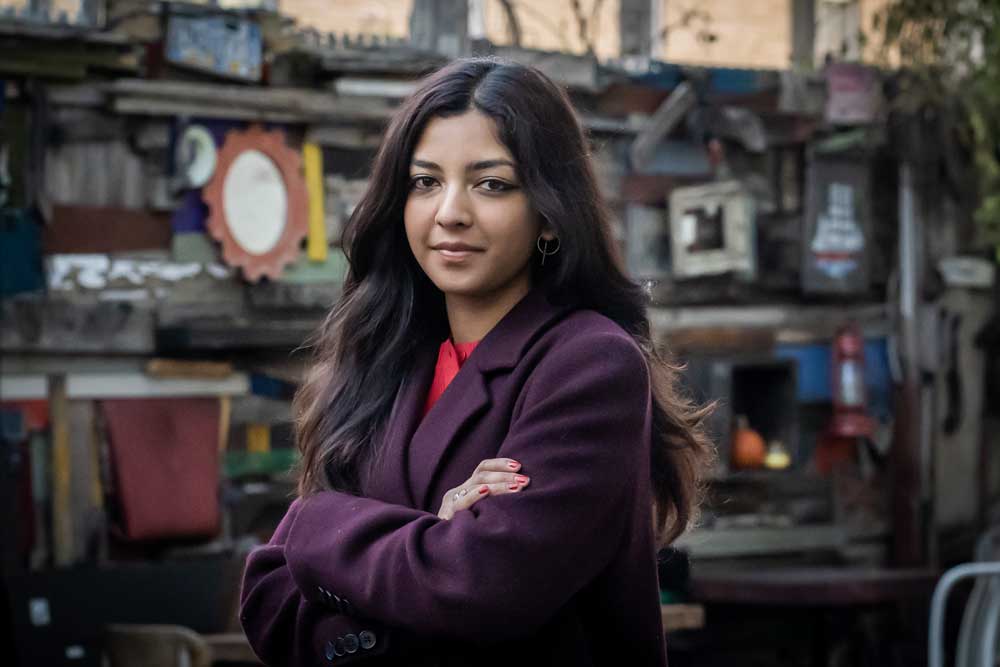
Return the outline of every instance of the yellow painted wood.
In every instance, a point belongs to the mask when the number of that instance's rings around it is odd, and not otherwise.
[[[247,451],[251,453],[266,453],[270,451],[270,426],[267,424],[252,424],[247,426]]]
[[[218,452],[223,453],[227,450],[229,437],[232,407],[232,398],[226,394],[219,397],[219,431]]]
[[[310,261],[321,262],[326,260],[328,252],[328,243],[326,235],[324,204],[325,197],[323,179],[322,153],[318,144],[306,142],[303,147],[303,162],[309,202],[309,229],[307,241],[307,256]]]
[[[71,503],[71,458],[69,424],[69,407],[66,389],[66,377],[62,375],[53,375],[48,378],[48,393],[52,444],[52,498],[53,544],[54,563],[57,567],[71,565],[73,558],[73,533]]]

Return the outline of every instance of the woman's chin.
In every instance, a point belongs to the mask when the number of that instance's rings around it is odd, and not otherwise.
[[[482,296],[488,292],[483,286],[475,284],[457,284],[453,282],[447,282],[443,281],[438,284],[438,288],[447,296],[465,297],[465,298]]]

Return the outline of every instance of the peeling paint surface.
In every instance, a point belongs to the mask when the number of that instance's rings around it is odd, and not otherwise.
[[[107,255],[93,254],[53,255],[46,258],[49,289],[54,291],[97,290],[119,287],[121,292],[127,292],[129,287],[152,287],[158,284],[174,284],[204,275],[210,279],[219,280],[230,280],[234,274],[232,270],[218,263],[204,264],[193,262],[180,263],[167,261],[129,258],[113,258]],[[162,288],[157,293],[163,294]]]

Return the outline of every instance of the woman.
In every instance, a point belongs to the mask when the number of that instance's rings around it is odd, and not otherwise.
[[[316,361],[294,402],[301,459],[299,494],[268,544],[249,555],[242,591],[241,621],[253,648],[268,665],[348,664],[427,665],[508,664],[515,661],[573,665],[665,665],[655,558],[656,548],[680,534],[692,517],[699,473],[711,451],[700,426],[705,413],[680,399],[673,388],[674,372],[652,349],[643,291],[622,273],[592,169],[586,141],[563,91],[535,69],[488,59],[455,61],[429,77],[395,114],[373,165],[369,189],[356,209],[343,238],[351,266],[343,294],[319,333]]]

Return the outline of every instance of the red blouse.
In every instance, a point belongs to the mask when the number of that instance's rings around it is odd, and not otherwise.
[[[457,374],[461,366],[469,356],[480,341],[454,344],[449,336],[440,346],[433,379],[424,408],[423,415],[427,414]]]

